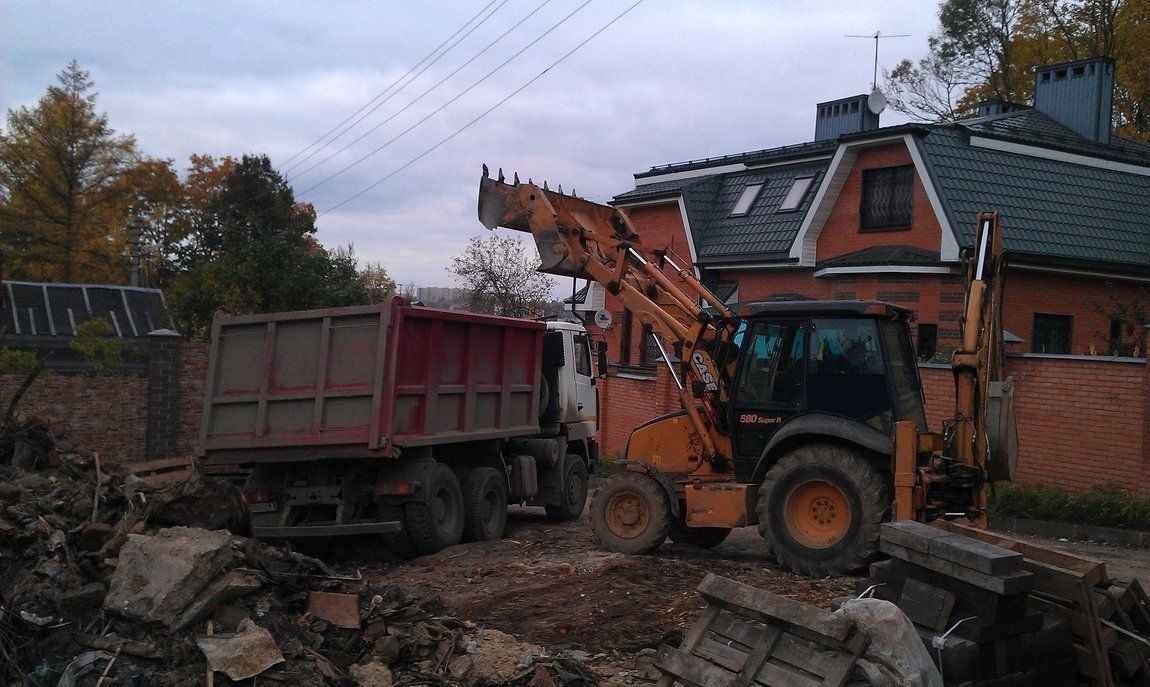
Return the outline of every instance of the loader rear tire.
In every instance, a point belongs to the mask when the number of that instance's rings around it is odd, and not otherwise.
[[[600,486],[592,500],[590,513],[593,533],[597,542],[607,550],[630,554],[645,554],[653,551],[663,544],[668,535],[673,517],[667,495],[662,486],[647,474],[636,472],[622,472],[611,477]]]
[[[732,529],[723,527],[689,527],[679,518],[675,518],[669,530],[669,537],[674,543],[707,549],[711,549],[722,543],[731,533]]]
[[[426,500],[404,504],[404,520],[406,533],[416,551],[423,555],[435,553],[445,548],[459,543],[462,538],[465,520],[462,490],[455,472],[448,465],[438,464],[432,469],[426,486]]]
[[[784,455],[768,472],[759,490],[758,501],[759,532],[779,563],[799,574],[818,577],[848,573],[863,568],[878,556],[879,527],[885,519],[890,506],[890,497],[885,483],[871,463],[856,451],[838,444],[818,443],[800,447]]]
[[[465,521],[464,530],[464,540],[474,542],[502,539],[507,523],[508,488],[506,480],[496,469],[489,467],[477,467],[469,471],[462,485]]]

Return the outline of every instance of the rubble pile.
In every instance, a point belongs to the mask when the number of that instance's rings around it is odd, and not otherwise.
[[[414,595],[378,576],[339,574],[320,560],[247,538],[245,511],[234,486],[197,476],[161,491],[71,449],[45,432],[46,442],[25,453],[33,459],[19,467],[9,458],[0,468],[0,684],[34,687],[190,686],[257,679],[260,684],[389,686],[393,684],[479,685],[528,684],[538,687],[585,684],[578,664],[492,629],[449,617],[437,597]]]

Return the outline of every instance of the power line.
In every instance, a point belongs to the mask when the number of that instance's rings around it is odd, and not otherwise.
[[[527,88],[622,18],[645,0],[637,0],[602,27],[589,36],[542,71],[507,96],[454,132],[426,150],[375,182],[337,204],[319,213],[317,217],[332,212],[363,195],[412,165],[450,141]]]
[[[552,0],[544,0],[537,7],[508,29],[489,43],[469,59],[407,104],[338,150],[288,179],[289,183],[313,170],[351,147],[413,106],[472,63],[509,34],[516,29],[546,6]]]
[[[469,19],[452,34],[438,45],[405,73],[392,82],[383,90],[353,113],[301,150],[285,160],[284,164],[288,163],[306,152],[361,113],[422,65],[426,61],[434,56],[447,44],[498,1],[499,0],[490,0],[490,2]],[[436,57],[428,66],[428,68],[449,52],[454,46],[454,44]],[[472,29],[473,31],[489,19],[500,8],[497,8]],[[399,92],[408,84],[404,84],[392,96]],[[325,147],[332,142],[330,141],[322,147]]]
[[[455,96],[416,122],[375,149],[339,170],[300,192],[301,196],[325,184],[378,153],[452,104],[471,91],[555,30],[588,5],[594,0],[585,0],[582,4],[506,60]]]

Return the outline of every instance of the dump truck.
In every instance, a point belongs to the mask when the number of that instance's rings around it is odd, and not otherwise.
[[[622,470],[596,490],[590,513],[595,538],[609,550],[631,553],[652,552],[667,539],[707,547],[719,545],[735,527],[755,525],[778,562],[799,573],[820,576],[861,569],[878,555],[879,525],[886,520],[947,518],[986,524],[986,484],[1012,478],[1017,454],[1011,380],[1004,375],[1001,311],[1005,263],[997,213],[979,214],[975,249],[966,253],[967,291],[961,346],[951,360],[956,382],[955,412],[940,434],[927,431],[922,390],[908,327],[915,313],[888,303],[861,301],[803,301],[726,304],[700,282],[696,274],[669,250],[646,245],[625,211],[533,184],[491,177],[484,166],[479,192],[478,217],[487,228],[503,227],[532,234],[545,272],[596,281],[650,327],[678,393],[681,409],[646,422],[630,434]]]
[[[597,462],[597,393],[588,334],[582,324],[516,319],[424,308],[398,297],[370,306],[239,316],[216,315],[213,322],[199,451],[209,467],[239,466],[250,470],[244,489],[256,537],[289,539],[378,534],[389,548],[402,557],[431,553],[462,541],[501,538],[506,524],[508,503],[541,506],[555,520],[577,519],[585,505],[589,473]]]

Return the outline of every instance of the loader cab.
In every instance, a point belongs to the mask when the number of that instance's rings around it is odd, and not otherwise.
[[[843,428],[848,422],[852,430],[882,440],[880,435],[892,436],[896,421],[912,420],[925,432],[922,392],[907,325],[913,318],[913,312],[885,303],[861,301],[799,301],[745,304],[738,309],[744,323],[734,340],[741,350],[728,407],[738,479],[748,481],[774,437],[787,426],[800,421],[814,433],[821,426]]]

